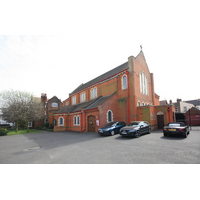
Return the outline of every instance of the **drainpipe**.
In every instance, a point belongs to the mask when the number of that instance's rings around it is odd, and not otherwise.
[[[127,93],[128,97],[127,95],[127,102],[128,116],[128,125],[130,122],[130,106],[129,93],[129,72],[127,69],[126,73],[127,77],[127,91],[128,89]]]
[[[85,117],[85,126],[84,130],[82,130],[83,122],[83,114],[85,114],[85,116],[86,118],[86,114],[84,111],[84,109],[82,113],[81,111],[81,132],[82,132],[86,131],[86,119]]]
[[[170,117],[170,110],[171,110],[169,106],[167,110],[168,110],[169,124],[171,122]]]

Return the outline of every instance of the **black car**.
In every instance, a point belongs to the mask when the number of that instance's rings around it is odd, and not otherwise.
[[[164,136],[177,135],[182,135],[186,138],[188,137],[186,136],[190,133],[190,129],[189,125],[186,125],[182,122],[170,122],[172,123],[168,123],[167,126],[166,125],[163,129],[163,134]]]
[[[114,121],[116,122],[111,122],[107,124],[101,128],[98,129],[98,134],[103,135],[114,135],[115,133],[119,133],[120,129],[125,126],[126,126],[126,123],[122,121]]]
[[[150,133],[151,131],[151,127],[149,123],[145,121],[135,121],[133,122],[132,122],[126,126],[122,128],[121,127],[120,134],[122,136],[133,136],[139,138],[141,134]]]

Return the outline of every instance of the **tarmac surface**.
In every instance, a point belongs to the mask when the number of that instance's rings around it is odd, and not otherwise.
[[[180,136],[166,137],[163,136],[162,130],[157,130],[153,131],[149,134],[143,135],[139,138],[128,138],[122,137],[118,134],[111,136],[101,136],[96,133],[90,132],[85,132],[81,133],[77,132],[44,132],[31,134],[7,136],[0,136],[0,164],[77,164],[171,164],[200,164],[200,127],[193,127],[186,139]]]

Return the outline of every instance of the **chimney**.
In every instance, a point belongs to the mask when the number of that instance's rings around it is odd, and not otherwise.
[[[41,93],[41,102],[44,103],[47,101],[47,97],[46,93]]]
[[[181,102],[182,100],[183,99],[178,99],[177,97],[177,103]]]

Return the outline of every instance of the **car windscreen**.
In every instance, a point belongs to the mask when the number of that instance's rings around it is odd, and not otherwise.
[[[180,124],[178,123],[172,123],[170,124],[169,122],[168,126],[173,127],[180,127]]]
[[[131,127],[138,126],[139,123],[136,122],[132,122],[127,125],[129,126],[133,126]]]
[[[117,123],[115,122],[111,122],[107,124],[103,127],[110,127],[115,125]]]

